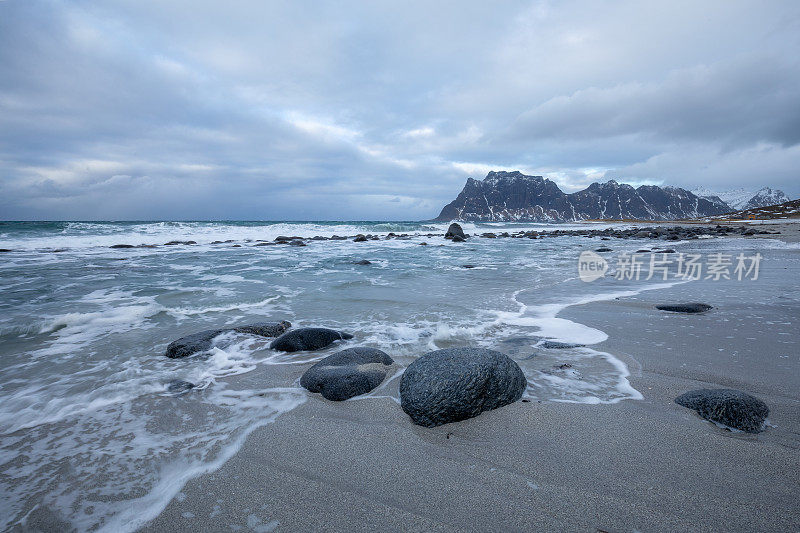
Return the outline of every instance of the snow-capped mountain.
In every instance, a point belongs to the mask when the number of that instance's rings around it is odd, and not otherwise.
[[[571,221],[591,219],[623,219],[668,220],[718,215],[731,210],[721,201],[713,202],[680,188],[671,187],[641,186],[637,188],[611,180],[605,183],[594,183],[585,189],[571,194],[566,194],[553,182],[540,176],[527,176],[518,171],[510,172],[490,172],[482,182],[469,177],[461,192],[455,200],[443,208],[436,220],[505,221]]]
[[[757,191],[754,195],[742,208],[744,210],[780,204],[790,201],[783,191],[766,187],[764,187]]]
[[[697,187],[690,191],[696,195],[713,201],[715,197],[723,201],[729,207],[731,211],[735,211],[767,206],[783,203],[790,200],[782,191],[765,187],[756,191],[740,188],[724,191],[712,191],[705,187]]]

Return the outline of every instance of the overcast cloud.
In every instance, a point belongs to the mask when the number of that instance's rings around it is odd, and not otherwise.
[[[458,193],[467,177],[482,178],[489,169],[515,169],[548,176],[569,193],[598,180],[720,188],[773,186],[800,197],[800,1],[541,2],[287,2],[176,0],[0,0],[0,219],[430,219]]]

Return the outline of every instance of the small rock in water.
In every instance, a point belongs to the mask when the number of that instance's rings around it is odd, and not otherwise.
[[[10,249],[0,248],[0,253],[9,252],[13,251]]]
[[[206,351],[210,349],[214,338],[224,333],[234,331],[240,333],[251,334],[266,337],[275,337],[285,332],[292,325],[287,321],[264,323],[259,323],[231,328],[201,331],[178,339],[169,344],[165,353],[166,357],[175,359],[187,357],[196,353]]]
[[[456,235],[451,238],[452,242],[465,242],[465,238],[457,235]]]
[[[289,240],[289,245],[294,246],[302,247],[307,246],[306,243],[301,240],[291,240],[290,242]]]
[[[701,313],[714,308],[710,305],[701,303],[685,303],[681,304],[668,304],[656,305],[657,309],[665,311],[685,313]]]
[[[324,398],[333,401],[342,401],[360,395],[368,393],[382,383],[386,376],[388,370],[394,361],[383,351],[372,348],[358,347],[340,351],[319,361],[306,371],[301,378],[300,384],[310,392],[321,393]]]
[[[196,384],[182,380],[176,379],[167,383],[167,391],[171,393],[176,393],[178,394],[186,392],[194,388]]]
[[[764,402],[755,397],[741,391],[730,389],[698,389],[683,394],[676,398],[675,402],[680,405],[697,411],[701,417],[728,427],[751,433],[757,433],[763,431],[765,421],[769,414],[769,408]]]
[[[112,245],[108,248],[115,249],[124,249],[135,248],[135,246],[134,245],[126,244],[114,244],[116,245]]]
[[[462,227],[456,223],[452,223],[445,234],[445,239],[454,239],[459,236],[461,239],[465,239],[467,238],[463,231]],[[464,242],[460,241],[458,242]]]
[[[372,262],[368,260],[364,259],[361,260],[352,262],[354,263],[352,264],[361,265],[368,265],[372,264]]]
[[[365,242],[368,240],[366,236],[362,234],[358,234],[353,240],[355,242]]]
[[[610,248],[606,247],[602,247],[595,250],[597,252],[610,252],[613,250]]]
[[[464,264],[466,265],[462,265],[462,268],[468,269],[472,269],[476,267],[475,266],[470,264]]]
[[[510,404],[520,399],[527,385],[527,380],[517,363],[502,353],[487,349],[465,347],[440,350],[426,353],[408,366],[401,379],[400,388],[401,406],[415,424],[431,427],[475,417],[483,412]]]
[[[675,253],[677,252],[673,249],[665,249],[663,250],[658,250],[654,251],[654,253],[661,254],[668,254]]]
[[[584,347],[584,344],[562,342],[545,340],[541,343],[540,347],[547,349],[567,349],[580,347]]]
[[[285,333],[273,341],[270,345],[270,349],[281,351],[290,352],[316,350],[324,348],[336,341],[349,339],[353,338],[353,335],[326,328],[300,328]]]

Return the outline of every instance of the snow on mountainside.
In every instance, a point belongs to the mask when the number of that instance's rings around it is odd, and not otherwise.
[[[768,187],[764,187],[757,192],[742,208],[744,210],[781,204],[789,201],[789,198],[781,191],[772,189]]]
[[[741,210],[778,204],[790,200],[782,191],[764,187],[757,191],[747,190],[743,188],[739,188],[725,191],[713,191],[701,186],[690,190],[696,195],[713,201],[713,197],[719,198],[733,210]]]

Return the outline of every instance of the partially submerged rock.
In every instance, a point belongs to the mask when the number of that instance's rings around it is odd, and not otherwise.
[[[361,259],[363,260],[354,261],[353,264],[358,265],[364,265],[364,266],[372,264],[372,262],[366,259]]]
[[[467,238],[463,231],[462,227],[456,223],[452,223],[445,234],[445,239],[452,239],[459,236],[462,240]]]
[[[713,308],[711,305],[700,303],[682,303],[678,304],[668,304],[656,305],[656,308],[660,310],[672,312],[687,313],[701,313],[709,310]]]
[[[194,388],[195,384],[183,380],[175,379],[167,383],[166,387],[168,392],[176,394],[184,393]]]
[[[584,347],[584,344],[562,342],[546,340],[539,345],[543,348],[548,349],[568,349],[580,347]]]
[[[701,417],[728,427],[751,433],[757,433],[763,431],[765,421],[769,414],[769,408],[764,402],[757,398],[741,391],[730,389],[698,389],[683,394],[675,399],[675,403],[697,411]]]
[[[197,353],[209,350],[212,347],[214,338],[224,333],[233,332],[255,335],[265,337],[276,337],[284,332],[292,326],[288,321],[282,321],[280,322],[258,323],[230,328],[207,330],[192,334],[178,339],[169,344],[165,353],[166,357],[175,359],[187,357]]]
[[[425,354],[410,364],[401,378],[400,388],[401,406],[415,424],[431,427],[474,417],[483,412],[515,402],[520,399],[527,385],[527,380],[517,363],[502,353],[487,349],[465,347],[434,351]]]
[[[353,338],[353,335],[326,328],[299,328],[285,333],[276,339],[270,344],[270,348],[274,350],[289,352],[317,350],[324,348],[336,341],[349,339]]]
[[[385,352],[373,348],[357,347],[340,351],[319,361],[306,371],[301,378],[300,384],[310,392],[321,393],[324,398],[333,401],[342,401],[369,392],[382,383],[393,361]]]

